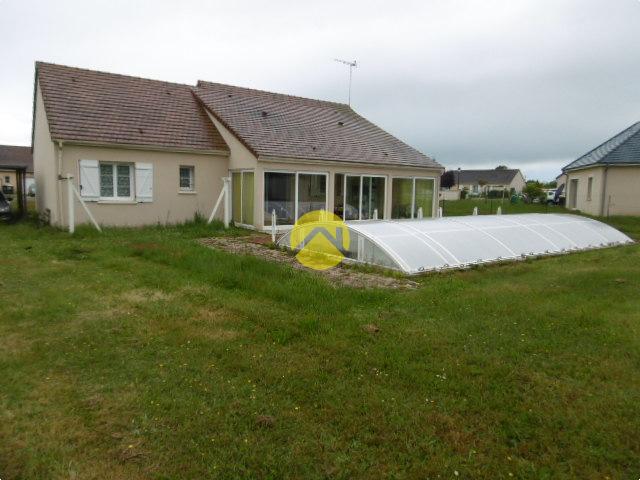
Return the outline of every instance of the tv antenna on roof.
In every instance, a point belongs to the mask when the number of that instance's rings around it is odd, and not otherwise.
[[[334,61],[344,64],[348,66],[349,66],[349,84],[348,103],[349,107],[351,104],[351,94],[352,74],[353,68],[357,68],[357,61],[348,61],[340,59],[334,59]]]

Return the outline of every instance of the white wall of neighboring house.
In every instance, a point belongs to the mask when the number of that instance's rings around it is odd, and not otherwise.
[[[640,215],[640,165],[628,166],[599,166],[566,172],[566,207],[596,216],[619,215]]]

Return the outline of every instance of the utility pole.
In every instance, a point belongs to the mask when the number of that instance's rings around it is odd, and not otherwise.
[[[348,66],[349,66],[349,82],[348,101],[348,105],[351,106],[351,92],[352,78],[352,74],[353,68],[357,68],[357,61],[349,61],[338,59],[334,59],[334,61],[344,64]]]

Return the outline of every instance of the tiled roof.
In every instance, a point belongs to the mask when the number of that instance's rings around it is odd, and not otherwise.
[[[443,168],[438,163],[378,127],[359,115],[347,105],[207,82],[199,81],[194,91],[204,104],[218,120],[241,140],[256,156],[278,157],[356,163]]]
[[[628,128],[576,160],[564,167],[563,171],[586,167],[591,165],[640,164],[640,122],[637,122]]]
[[[26,167],[27,172],[33,173],[33,159],[30,147],[22,146],[18,146],[0,145],[0,169],[3,167]]]
[[[127,145],[140,145],[191,150],[229,150],[224,141],[192,94],[191,86],[38,62],[35,67],[42,92],[52,139]]]
[[[455,182],[462,184],[474,184],[483,181],[487,183],[487,185],[504,185],[508,184],[512,181],[519,171],[518,169],[489,169],[485,170],[465,170],[455,171]]]

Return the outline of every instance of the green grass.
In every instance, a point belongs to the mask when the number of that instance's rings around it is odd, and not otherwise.
[[[168,228],[94,231],[81,227],[75,236],[25,223],[0,226],[0,479],[94,478],[307,478],[488,478],[637,478],[640,468],[640,247],[636,245],[423,277],[415,291],[356,290],[331,286],[319,277],[255,258],[235,256],[199,246],[194,239],[221,231],[199,224]],[[638,239],[640,218],[615,221]],[[276,422],[270,427],[255,423],[259,415],[271,415]],[[362,325],[372,323],[381,327],[378,334],[363,332]]]
[[[543,204],[527,204],[520,202],[513,204],[507,199],[502,200],[498,199],[470,198],[464,200],[448,201],[440,201],[440,206],[443,207],[443,216],[450,216],[471,215],[475,206],[480,214],[495,214],[500,206],[503,214],[529,213],[569,213],[569,211],[563,207],[559,206]]]

